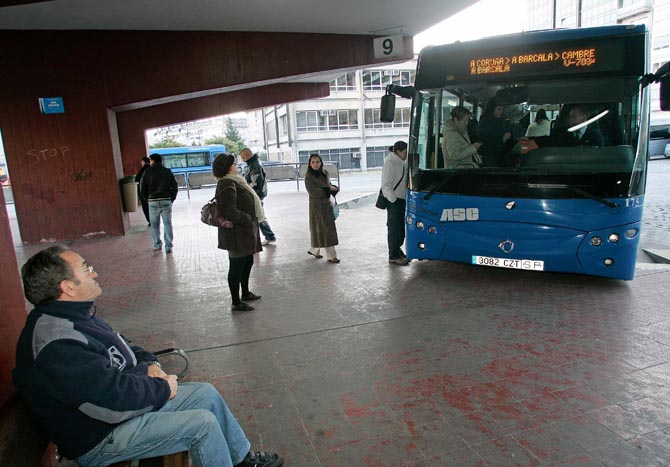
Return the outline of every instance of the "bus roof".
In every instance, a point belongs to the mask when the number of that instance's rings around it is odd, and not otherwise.
[[[163,148],[159,148],[149,149],[149,154],[154,154],[154,153],[162,155],[180,154],[194,152],[212,152],[217,153],[226,152],[226,145],[207,145],[205,146],[191,146],[181,147]]]
[[[646,71],[646,27],[642,25],[616,25],[602,27],[571,29],[559,29],[532,31],[436,46],[430,46],[423,49],[419,56],[415,86],[416,90],[445,87],[452,84],[477,81],[500,80],[512,81],[531,76],[535,79],[548,78],[578,74],[615,74],[628,76],[643,75]],[[580,62],[564,61],[567,53],[568,58],[578,57]]]

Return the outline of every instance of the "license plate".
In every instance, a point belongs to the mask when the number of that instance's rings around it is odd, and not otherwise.
[[[544,271],[544,261],[536,260],[522,259],[499,258],[483,256],[472,256],[472,264],[486,266],[506,268],[527,270],[540,271]]]

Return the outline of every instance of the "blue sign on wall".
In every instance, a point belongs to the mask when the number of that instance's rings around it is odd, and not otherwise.
[[[64,106],[62,97],[48,97],[44,98],[38,98],[41,114],[51,114],[64,113]]]

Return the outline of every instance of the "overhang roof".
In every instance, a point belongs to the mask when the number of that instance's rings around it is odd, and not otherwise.
[[[382,36],[398,34],[413,36],[473,4],[476,0],[365,0],[240,0],[234,2],[218,0],[52,0],[41,1],[21,0],[0,0],[0,29],[15,30],[137,30],[293,32],[378,35]]]

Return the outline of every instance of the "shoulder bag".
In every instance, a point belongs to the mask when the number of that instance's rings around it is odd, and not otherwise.
[[[387,209],[390,203],[387,198],[383,195],[382,189],[380,188],[377,200],[375,204],[376,207],[380,209]],[[404,178],[405,174],[404,173],[404,165],[403,168],[403,172],[402,176],[398,182],[394,187],[393,189],[395,192],[395,190],[399,185]]]
[[[206,224],[212,226],[223,228],[233,228],[234,224],[230,221],[223,217],[217,208],[216,198],[213,198],[201,208],[201,221]]]

